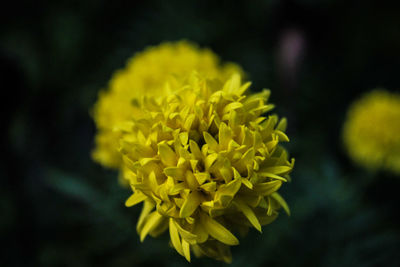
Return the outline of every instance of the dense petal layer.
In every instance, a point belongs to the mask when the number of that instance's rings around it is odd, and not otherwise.
[[[139,222],[138,230],[142,240],[149,234],[157,232],[168,224],[172,246],[190,262],[191,250],[197,255],[205,255],[229,262],[231,258],[229,246],[238,245],[239,241],[231,231],[235,229],[245,229],[252,227],[261,232],[261,226],[273,222],[282,206],[289,213],[288,205],[277,192],[282,185],[289,180],[288,174],[293,170],[294,160],[288,162],[288,155],[279,143],[290,141],[283,131],[286,127],[286,120],[279,120],[276,115],[260,117],[273,106],[267,103],[269,91],[264,91],[258,94],[248,96],[244,94],[249,84],[242,84],[238,73],[234,75],[224,83],[218,80],[210,80],[195,72],[185,79],[171,82],[166,85],[174,92],[165,97],[144,98],[140,106],[144,112],[140,117],[132,118],[131,128],[121,135],[121,152],[126,166],[124,175],[131,185],[135,193],[127,200],[127,205],[133,205],[144,201],[145,207]]]

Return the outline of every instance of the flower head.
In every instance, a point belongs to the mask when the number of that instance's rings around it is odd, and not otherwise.
[[[95,139],[96,147],[93,153],[93,158],[104,166],[115,168],[119,168],[121,163],[121,158],[118,152],[120,133],[119,128],[123,127],[123,122],[141,114],[141,110],[137,105],[143,96],[161,96],[166,94],[163,90],[165,81],[171,76],[178,78],[186,76],[194,70],[209,78],[217,78],[225,80],[234,72],[241,72],[240,66],[230,63],[221,65],[217,56],[211,51],[207,49],[201,49],[189,42],[184,41],[173,43],[164,43],[158,46],[151,47],[131,58],[125,68],[116,72],[113,76],[110,82],[107,90],[100,92],[98,101],[95,105],[93,112],[98,131]]]
[[[353,103],[348,112],[346,121],[343,130],[343,135],[344,143],[351,158],[358,164],[372,170],[382,169],[392,171],[400,174],[400,94],[396,93],[392,93],[382,90],[374,90]]]
[[[209,79],[198,73],[193,73],[185,79],[170,79],[163,90],[169,94],[159,97],[145,97],[139,106],[144,112],[124,125],[120,148],[124,164],[124,177],[128,179],[133,190],[133,194],[126,202],[127,207],[143,202],[143,208],[136,228],[142,241],[148,235],[157,236],[169,229],[171,242],[176,251],[190,261],[191,251],[197,256],[203,255],[228,262],[231,261],[230,246],[240,244],[234,232],[245,233],[250,228],[255,228],[261,232],[261,227],[273,221],[278,216],[278,210],[282,207],[289,213],[287,205],[277,191],[288,179],[295,160],[289,162],[287,153],[279,143],[290,141],[285,133],[286,119],[278,120],[277,115],[262,116],[274,107],[266,102],[271,92],[267,90],[251,95],[244,94],[250,83],[242,83],[239,74],[235,74],[225,82],[217,79]]]

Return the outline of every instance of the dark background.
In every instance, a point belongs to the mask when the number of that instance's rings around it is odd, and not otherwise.
[[[0,266],[187,266],[186,260],[168,246],[169,234],[157,239],[147,238],[142,245],[134,228],[141,207],[125,208],[124,202],[131,192],[118,184],[116,172],[103,169],[90,159],[95,129],[90,112],[100,89],[106,87],[113,71],[124,66],[128,57],[150,45],[158,45],[161,41],[187,39],[214,50],[222,59],[239,63],[253,82],[252,91],[271,88],[277,114],[288,117],[291,143],[286,146],[297,162],[290,183],[280,190],[292,209],[291,218],[282,213],[275,222],[264,228],[262,236],[254,230],[233,249],[233,266],[400,266],[400,258],[397,254],[400,246],[399,191],[400,177],[387,173],[370,173],[352,164],[342,148],[341,129],[348,105],[364,92],[381,86],[393,92],[400,89],[400,5],[392,1],[299,0],[295,1],[105,1],[12,1],[2,4],[0,20],[1,135],[0,234],[3,247],[0,253]],[[191,264],[215,266],[223,264],[209,259],[193,259]],[[289,65],[285,59],[294,43],[300,49],[290,58],[295,65]]]

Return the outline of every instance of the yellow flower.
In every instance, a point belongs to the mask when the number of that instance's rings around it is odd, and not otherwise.
[[[346,121],[344,125],[343,134],[344,143],[351,158],[358,164],[368,169],[373,170],[382,169],[394,172],[400,174],[400,94],[396,93],[392,93],[382,90],[374,90],[353,103],[348,112]]]
[[[136,227],[142,242],[147,235],[157,236],[169,229],[171,242],[176,251],[190,261],[191,251],[197,256],[206,256],[227,262],[231,261],[230,246],[240,244],[233,232],[246,233],[250,226],[261,232],[261,226],[271,223],[278,216],[278,210],[282,207],[289,213],[288,205],[277,192],[281,185],[287,181],[295,160],[288,161],[287,153],[278,143],[290,141],[285,134],[286,119],[278,120],[277,115],[261,116],[273,108],[272,104],[266,103],[271,92],[267,90],[251,95],[244,94],[250,83],[242,84],[239,74],[235,74],[225,82],[205,78],[194,72],[186,79],[169,81],[164,90],[171,93],[163,97],[146,97],[140,105],[143,115],[133,119],[125,125],[125,131],[121,141],[121,151],[124,163],[124,177],[128,179],[133,190],[133,195],[125,202],[128,207],[144,202],[143,208]]]
[[[93,112],[95,121],[98,131],[95,140],[96,146],[92,154],[93,158],[98,162],[104,166],[114,168],[119,168],[121,163],[120,153],[117,150],[119,146],[119,139],[121,136],[120,129],[123,125],[124,121],[128,120],[135,116],[139,116],[143,112],[137,107],[143,96],[161,96],[166,94],[163,90],[165,81],[171,76],[175,76],[177,78],[186,76],[194,70],[209,78],[217,78],[225,80],[235,71],[241,72],[240,66],[230,63],[221,65],[217,56],[211,51],[207,49],[200,49],[195,45],[186,41],[181,41],[174,43],[164,43],[158,46],[148,48],[143,52],[137,54],[129,60],[125,68],[116,72],[110,81],[108,89],[100,92],[98,101],[95,105]]]

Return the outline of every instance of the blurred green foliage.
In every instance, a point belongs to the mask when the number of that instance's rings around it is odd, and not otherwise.
[[[283,214],[260,234],[252,230],[233,251],[233,266],[399,266],[400,224],[398,213],[400,178],[387,173],[368,173],[351,164],[342,150],[340,132],[347,105],[363,92],[376,87],[399,90],[400,48],[400,34],[399,3],[385,1],[319,1],[307,0],[285,1],[106,1],[35,1],[10,2],[2,10],[0,29],[0,61],[3,102],[1,106],[4,121],[1,133],[3,159],[0,163],[1,182],[0,186],[1,238],[6,248],[1,251],[0,264],[6,266],[186,266],[186,261],[167,245],[168,235],[158,239],[148,238],[141,244],[134,228],[140,208],[124,208],[124,202],[131,192],[118,184],[116,172],[106,170],[95,164],[90,157],[95,129],[89,113],[100,89],[105,87],[113,71],[124,66],[126,59],[143,48],[167,40],[188,39],[211,48],[225,60],[234,61],[242,65],[253,82],[252,89],[272,88],[272,102],[276,104],[278,113],[288,117],[291,142],[287,147],[297,162],[292,182],[284,186],[282,193],[292,209],[291,218]],[[295,31],[302,47],[296,70],[281,69],[279,53],[287,30]],[[192,265],[221,266],[219,262],[208,259],[194,259]]]

